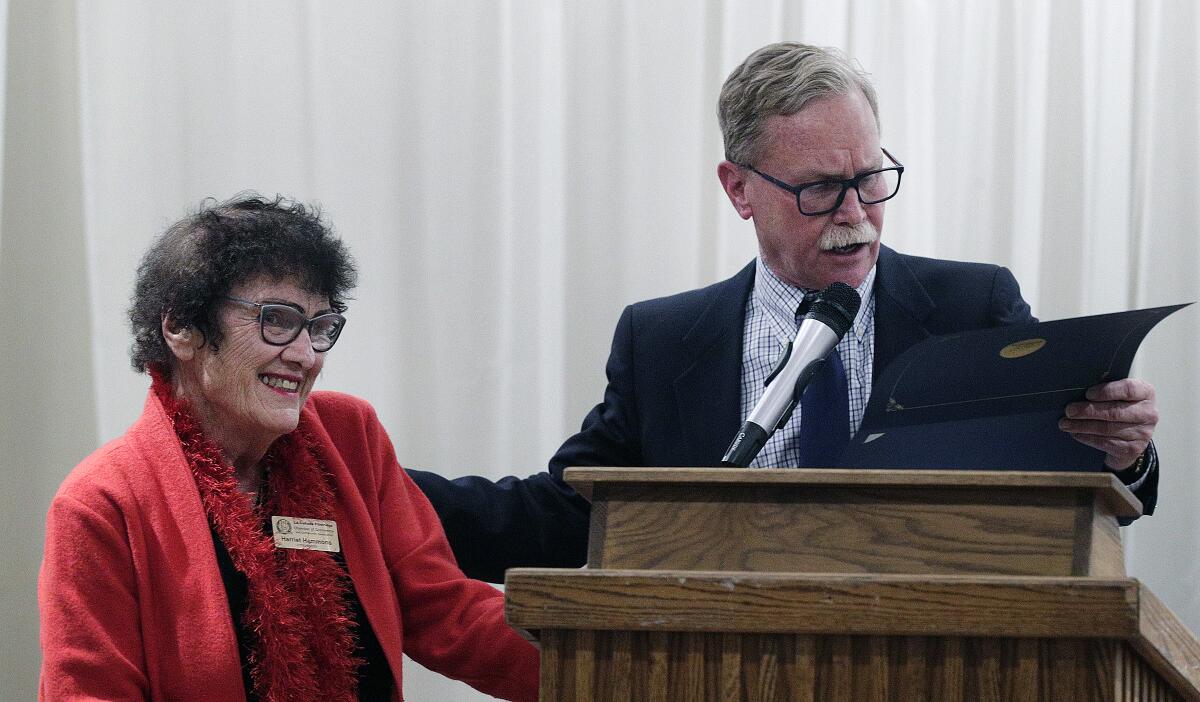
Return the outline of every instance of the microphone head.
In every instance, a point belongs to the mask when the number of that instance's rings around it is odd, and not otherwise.
[[[826,324],[841,338],[848,330],[853,323],[861,304],[861,298],[855,289],[841,282],[836,282],[823,289],[806,316]]]

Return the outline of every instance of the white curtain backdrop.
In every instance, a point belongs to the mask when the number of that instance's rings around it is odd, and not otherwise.
[[[723,77],[754,48],[782,38],[841,47],[859,60],[879,86],[884,144],[908,167],[902,193],[888,205],[884,241],[906,252],[1011,266],[1038,316],[1050,319],[1200,299],[1200,11],[1192,0],[810,1],[553,2],[548,0],[167,2],[162,0],[9,0],[0,4],[4,46],[0,223],[0,458],[3,470],[3,622],[0,697],[31,699],[38,669],[36,586],[44,513],[57,484],[85,454],[122,432],[140,411],[148,381],[128,369],[126,307],[136,263],[154,235],[205,197],[225,198],[245,188],[319,203],[359,260],[361,281],[343,340],[329,358],[319,386],[358,394],[375,404],[405,464],[455,475],[536,473],[602,394],[604,364],[616,317],[627,303],[715,282],[742,267],[756,252],[752,227],[735,216],[714,176],[721,149],[714,104]],[[1162,417],[1157,436],[1164,467],[1159,514],[1124,531],[1131,575],[1146,581],[1191,628],[1200,633],[1200,473],[1197,452],[1200,335],[1196,310],[1188,308],[1152,331],[1137,359],[1136,373],[1156,384]],[[472,690],[408,665],[404,684],[411,699],[480,700]]]

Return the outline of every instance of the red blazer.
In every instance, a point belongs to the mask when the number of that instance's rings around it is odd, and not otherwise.
[[[189,467],[162,405],[151,392],[140,419],[124,435],[88,456],[63,482],[49,510],[39,589],[42,659],[40,699],[245,700],[235,634],[207,520]],[[390,440],[367,402],[340,393],[312,393],[301,414],[300,425],[317,438],[324,463],[333,476],[339,537],[353,586],[383,648],[397,685],[393,698],[400,701],[402,652],[425,666],[497,697],[516,700],[537,700],[538,652],[505,623],[502,594],[486,584],[466,579],[458,569],[433,509],[397,463]]]

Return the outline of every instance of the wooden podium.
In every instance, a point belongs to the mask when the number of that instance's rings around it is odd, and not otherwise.
[[[1140,503],[1108,474],[882,470],[616,469],[568,469],[566,480],[593,501],[588,567],[579,570],[513,569],[506,576],[508,622],[539,636],[542,650],[541,700],[559,700],[964,700],[1200,700],[1200,642],[1138,581],[1125,577],[1117,518],[1139,515]]]

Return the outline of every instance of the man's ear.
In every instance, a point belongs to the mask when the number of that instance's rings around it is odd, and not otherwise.
[[[753,213],[752,208],[746,196],[745,190],[746,182],[746,170],[730,161],[722,161],[718,166],[718,177],[726,193],[738,214],[744,219],[750,219]]]
[[[161,325],[162,335],[168,347],[178,361],[188,361],[192,359],[199,348],[203,345],[204,335],[191,326],[184,326],[163,314]]]

